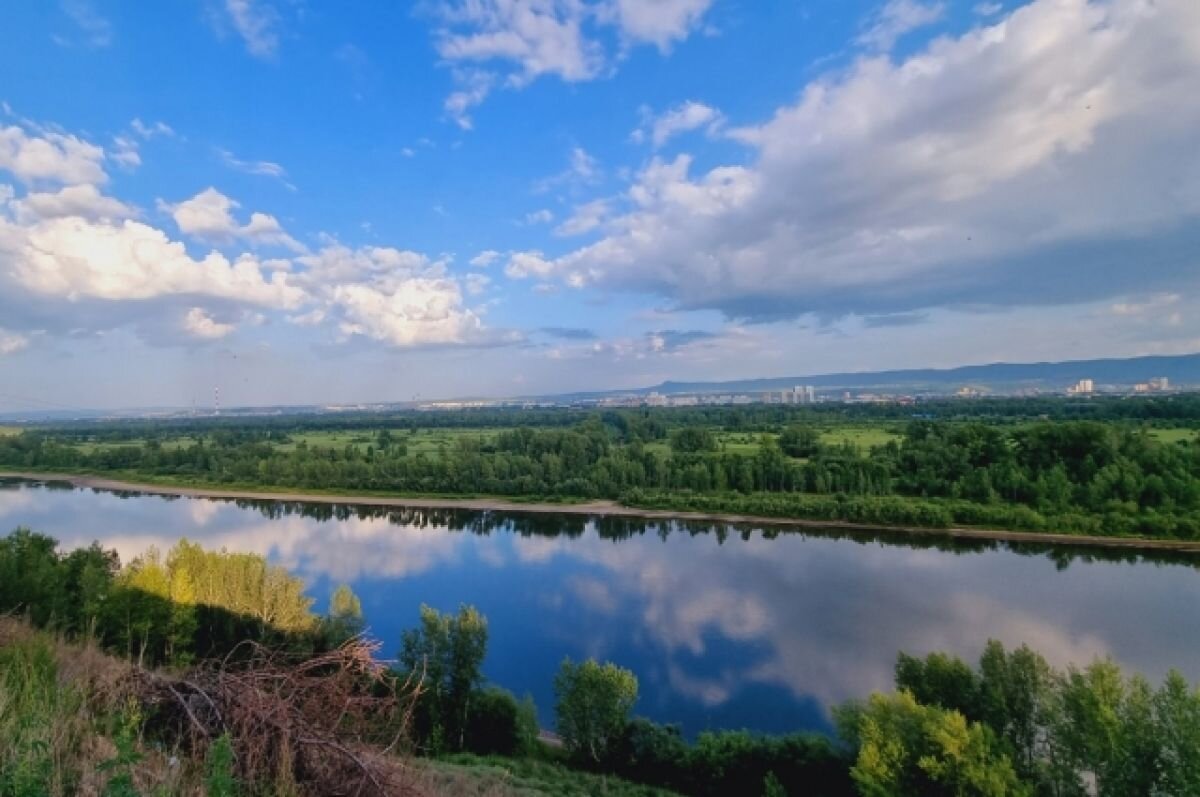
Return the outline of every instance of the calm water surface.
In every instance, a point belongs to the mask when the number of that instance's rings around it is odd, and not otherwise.
[[[1200,682],[1200,560],[1183,556],[1100,555],[1079,549],[769,530],[748,526],[593,519],[568,516],[433,510],[381,511],[358,507],[162,498],[9,481],[0,483],[0,534],[21,525],[55,536],[68,549],[98,540],[127,560],[153,546],[166,550],[184,535],[209,547],[259,553],[304,577],[321,611],[338,583],[349,583],[361,597],[371,631],[393,656],[402,630],[415,625],[421,601],[446,611],[471,602],[489,617],[491,636],[485,672],[492,681],[536,699],[543,723],[552,723],[552,678],[563,656],[608,658],[634,670],[642,684],[638,712],[659,721],[680,723],[689,734],[708,728],[748,728],[770,732],[828,728],[828,705],[890,686],[895,653],[946,650],[975,661],[989,636],[1011,645],[1027,642],[1059,666],[1107,655],[1156,680],[1173,667]]]

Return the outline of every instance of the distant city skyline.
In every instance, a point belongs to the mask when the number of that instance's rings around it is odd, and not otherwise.
[[[832,402],[910,404],[927,400],[1021,397],[1166,396],[1200,391],[1200,354],[1168,357],[1160,356],[1044,363],[999,363],[971,365],[952,369],[928,369],[779,376],[721,382],[667,382],[622,390],[596,390],[487,397],[467,395],[429,398],[409,401],[383,400],[337,403],[311,403],[253,404],[228,407],[221,403],[219,387],[214,388],[210,404],[193,402],[190,406],[134,405],[117,408],[93,408],[37,403],[26,411],[0,410],[0,420],[33,421],[40,419],[92,418],[110,415],[132,417],[205,417],[318,412],[417,410],[453,410],[494,407],[524,408],[567,407],[664,407],[765,404],[804,405]],[[1159,370],[1172,372],[1175,376],[1146,376]],[[1078,374],[1099,373],[1100,379]]]
[[[744,0],[450,0],[365,7],[263,0],[160,4],[65,0],[9,8],[0,59],[0,118],[0,412],[179,406],[233,406],[372,403],[640,388],[670,380],[709,381],[840,372],[1200,352],[1200,59],[1200,3],[1186,0],[1031,0],[988,3],[882,0],[749,3]]]

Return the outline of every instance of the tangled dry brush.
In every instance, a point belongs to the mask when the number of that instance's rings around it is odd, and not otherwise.
[[[416,794],[415,776],[396,753],[403,740],[419,690],[419,679],[399,680],[377,659],[379,644],[356,638],[329,652],[309,657],[292,655],[246,641],[223,659],[200,666],[180,678],[144,670],[132,670],[132,690],[147,711],[158,737],[178,740],[179,745],[201,755],[222,736],[230,739],[238,776],[247,782],[265,783],[302,794],[379,796]]]

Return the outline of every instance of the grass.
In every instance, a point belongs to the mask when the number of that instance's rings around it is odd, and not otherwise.
[[[763,435],[762,433],[727,432],[718,432],[716,436],[719,444],[727,453],[748,454],[754,454],[759,448]],[[778,434],[770,434],[770,438],[777,438]]]
[[[1200,430],[1188,428],[1153,428],[1149,430],[1149,435],[1161,442],[1169,444],[1174,444],[1182,442],[1189,442],[1197,439],[1200,434]]]
[[[461,795],[465,797],[532,797],[546,795],[569,797],[589,797],[596,794],[611,797],[669,797],[675,793],[622,780],[618,778],[572,770],[560,764],[536,759],[512,759],[461,754],[437,760],[423,760],[415,762],[426,787],[437,793]]]
[[[420,452],[432,458],[439,456],[442,450],[452,448],[458,440],[466,437],[484,441],[492,439],[503,430],[492,428],[418,430],[413,433],[402,431],[393,431],[394,437],[406,444],[408,456],[414,456]],[[345,450],[349,445],[364,453],[369,446],[377,445],[378,430],[356,430],[352,431],[317,431],[291,434],[290,442],[277,444],[281,451],[292,451],[302,442],[310,448]],[[124,447],[141,447],[146,441],[138,439],[118,443],[81,440],[72,445],[81,451],[90,455],[101,449],[116,449]],[[162,448],[170,450],[189,447],[195,444],[196,438],[185,436],[160,440]],[[21,430],[13,429],[10,433],[15,434]],[[5,433],[0,428],[0,436]]]
[[[510,430],[502,428],[454,428],[450,429],[419,429],[413,432],[392,430],[394,437],[404,442],[409,457],[421,454],[435,459],[464,438],[485,442],[493,440],[499,433]],[[278,444],[279,450],[290,451],[303,442],[310,448],[342,450],[351,446],[363,452],[370,446],[376,445],[379,430],[353,430],[349,431],[315,431],[291,434],[291,442]],[[821,429],[821,441],[828,445],[839,445],[847,441],[865,451],[871,447],[900,439],[900,433],[884,426],[860,425],[839,426]],[[763,433],[717,431],[716,436],[723,451],[751,456],[758,450]],[[81,451],[90,454],[98,450],[142,446],[142,439],[110,444],[83,439],[73,445]],[[176,449],[191,446],[196,442],[195,438],[183,436],[160,441],[164,449]],[[667,440],[646,443],[646,449],[665,457],[672,453]],[[1166,433],[1186,430],[1154,430]],[[0,426],[0,436],[7,432]],[[16,433],[21,430],[13,429],[7,433]],[[769,437],[776,438],[779,434],[771,433]]]
[[[0,794],[13,797],[56,797],[81,794],[142,794],[181,795],[200,794],[201,767],[182,762],[170,766],[167,755],[142,744],[138,735],[140,720],[136,712],[131,712],[121,696],[129,667],[88,644],[72,644],[46,633],[37,632],[13,617],[0,617]]]
[[[875,446],[882,445],[894,440],[900,441],[902,433],[886,426],[874,425],[838,425],[819,429],[821,442],[828,446],[836,446],[848,442],[864,452]],[[758,451],[764,434],[772,439],[778,439],[779,433],[717,431],[715,435],[721,450],[729,453],[752,455]],[[663,456],[670,455],[670,444],[666,441],[658,441],[647,444],[646,448]]]
[[[33,794],[42,789],[51,794],[67,794],[77,788],[82,775],[75,761],[81,756],[87,729],[76,719],[84,707],[80,691],[72,687],[58,688],[57,669],[50,646],[41,639],[20,640],[0,650],[0,737],[5,738],[0,750],[0,793],[18,795]]]
[[[899,441],[902,437],[902,433],[887,427],[866,425],[862,426],[847,425],[821,430],[821,442],[826,445],[839,445],[848,442],[862,450],[866,451],[873,447],[884,445],[892,441]]]

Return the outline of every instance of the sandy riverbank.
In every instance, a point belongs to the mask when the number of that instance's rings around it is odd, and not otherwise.
[[[1123,549],[1169,551],[1200,553],[1200,542],[1095,536],[966,528],[943,529],[878,525],[720,513],[707,513],[636,508],[605,500],[566,504],[546,503],[529,503],[493,498],[388,497],[366,495],[333,495],[316,493],[232,490],[210,487],[193,487],[140,483],[86,475],[0,471],[0,478],[64,482],[78,487],[117,491],[134,491],[153,495],[236,500],[240,499],[331,504],[350,504],[375,507],[462,509],[468,510],[628,517],[655,520],[705,521],[867,532],[881,534],[931,535],[966,539],[1045,543]]]

